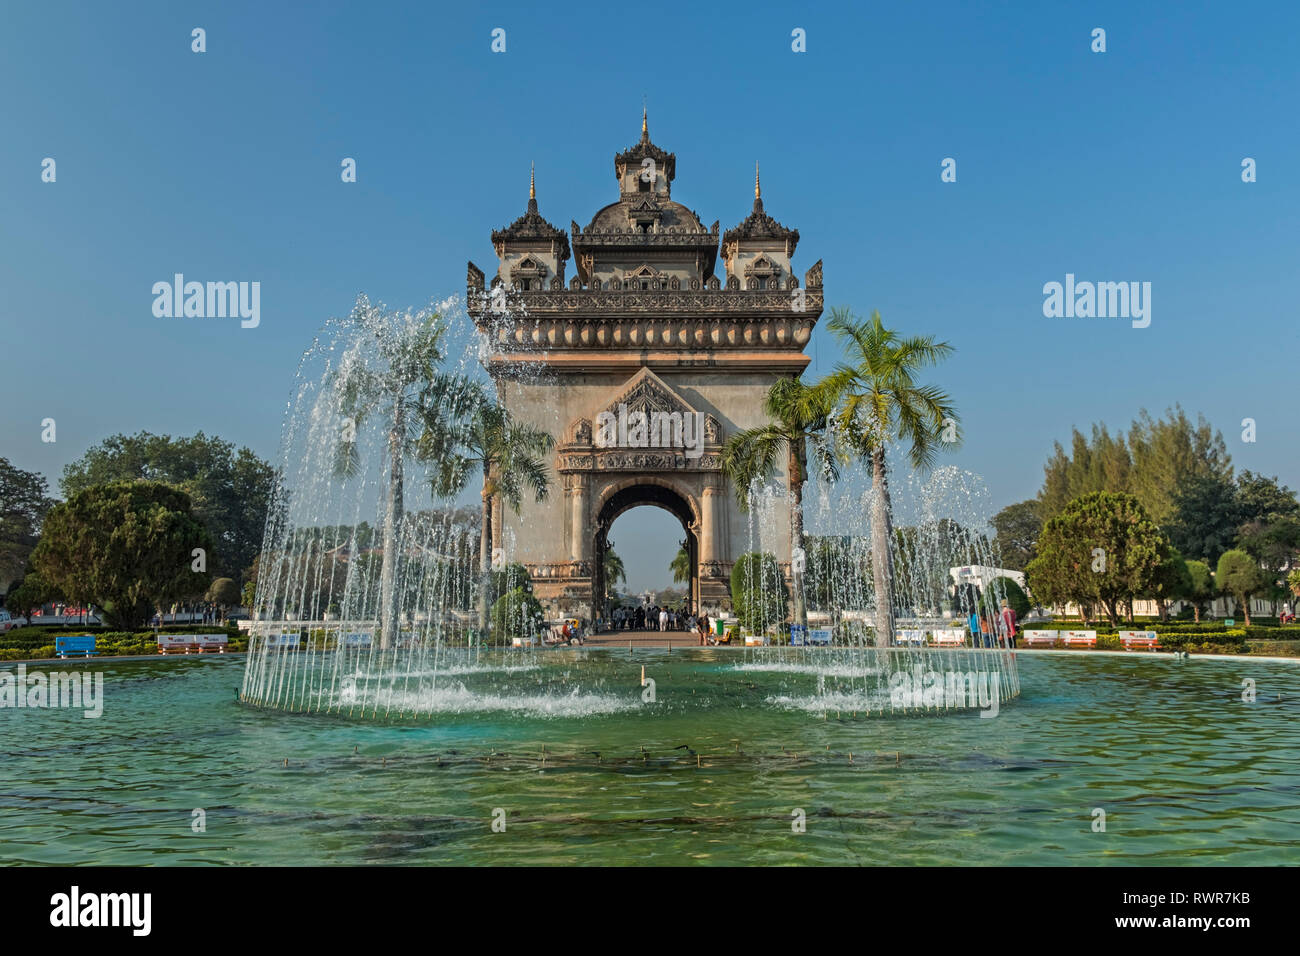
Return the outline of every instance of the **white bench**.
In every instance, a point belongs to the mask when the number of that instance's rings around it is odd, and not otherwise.
[[[945,647],[964,646],[967,632],[963,629],[936,629],[931,632],[931,643],[935,646]]]
[[[1158,636],[1155,631],[1122,630],[1118,632],[1121,641],[1126,649],[1132,649],[1139,648],[1153,650],[1159,647]]]
[[[896,632],[896,640],[899,645],[909,645],[922,646],[925,642],[925,630],[905,629]]]
[[[1030,647],[1039,646],[1053,646],[1061,633],[1055,630],[1024,630],[1023,635],[1025,640],[1026,646]]]
[[[1096,647],[1097,634],[1095,630],[1072,630],[1062,632],[1061,637],[1067,647]]]
[[[160,634],[156,638],[157,650],[159,654],[180,653],[202,653],[206,651],[213,651],[224,654],[228,644],[228,637],[224,634]]]

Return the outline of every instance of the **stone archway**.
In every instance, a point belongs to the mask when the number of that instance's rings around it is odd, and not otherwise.
[[[668,481],[643,477],[622,482],[607,490],[596,516],[593,531],[592,607],[596,617],[605,617],[607,609],[601,603],[605,591],[604,558],[609,546],[608,533],[615,520],[629,509],[644,505],[652,505],[667,511],[679,520],[685,535],[684,543],[691,571],[688,583],[688,600],[692,612],[700,607],[700,524],[698,503],[691,500],[691,496],[673,487]]]

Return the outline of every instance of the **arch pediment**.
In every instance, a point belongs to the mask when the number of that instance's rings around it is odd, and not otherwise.
[[[584,416],[571,423],[565,433],[572,438],[560,451],[558,471],[637,471],[692,470],[716,471],[721,469],[721,426],[714,417],[695,408],[649,368],[642,368],[637,374],[609,397],[590,417]]]

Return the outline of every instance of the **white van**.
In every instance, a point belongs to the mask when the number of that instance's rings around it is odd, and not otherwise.
[[[9,611],[4,609],[0,609],[0,633],[25,626],[28,623],[26,618],[21,616],[13,617]]]

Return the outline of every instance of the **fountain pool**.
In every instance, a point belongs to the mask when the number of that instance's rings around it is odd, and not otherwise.
[[[819,678],[796,663],[727,648],[683,651],[578,650],[499,656],[492,669],[445,671],[438,720],[390,722],[247,707],[235,699],[245,668],[239,657],[91,663],[105,673],[105,717],[87,722],[78,711],[11,711],[0,728],[7,769],[0,787],[0,858],[11,863],[188,864],[975,864],[1282,864],[1296,859],[1300,817],[1300,742],[1292,731],[1300,714],[1300,667],[1291,663],[1042,652],[1017,654],[1025,690],[992,720],[971,709],[919,717],[853,710],[864,676],[843,662]],[[655,702],[644,702],[640,668],[655,681]],[[1241,700],[1242,678],[1256,680],[1258,700]],[[1107,831],[1092,830],[1097,808],[1106,811]],[[459,705],[462,682],[474,704]]]

